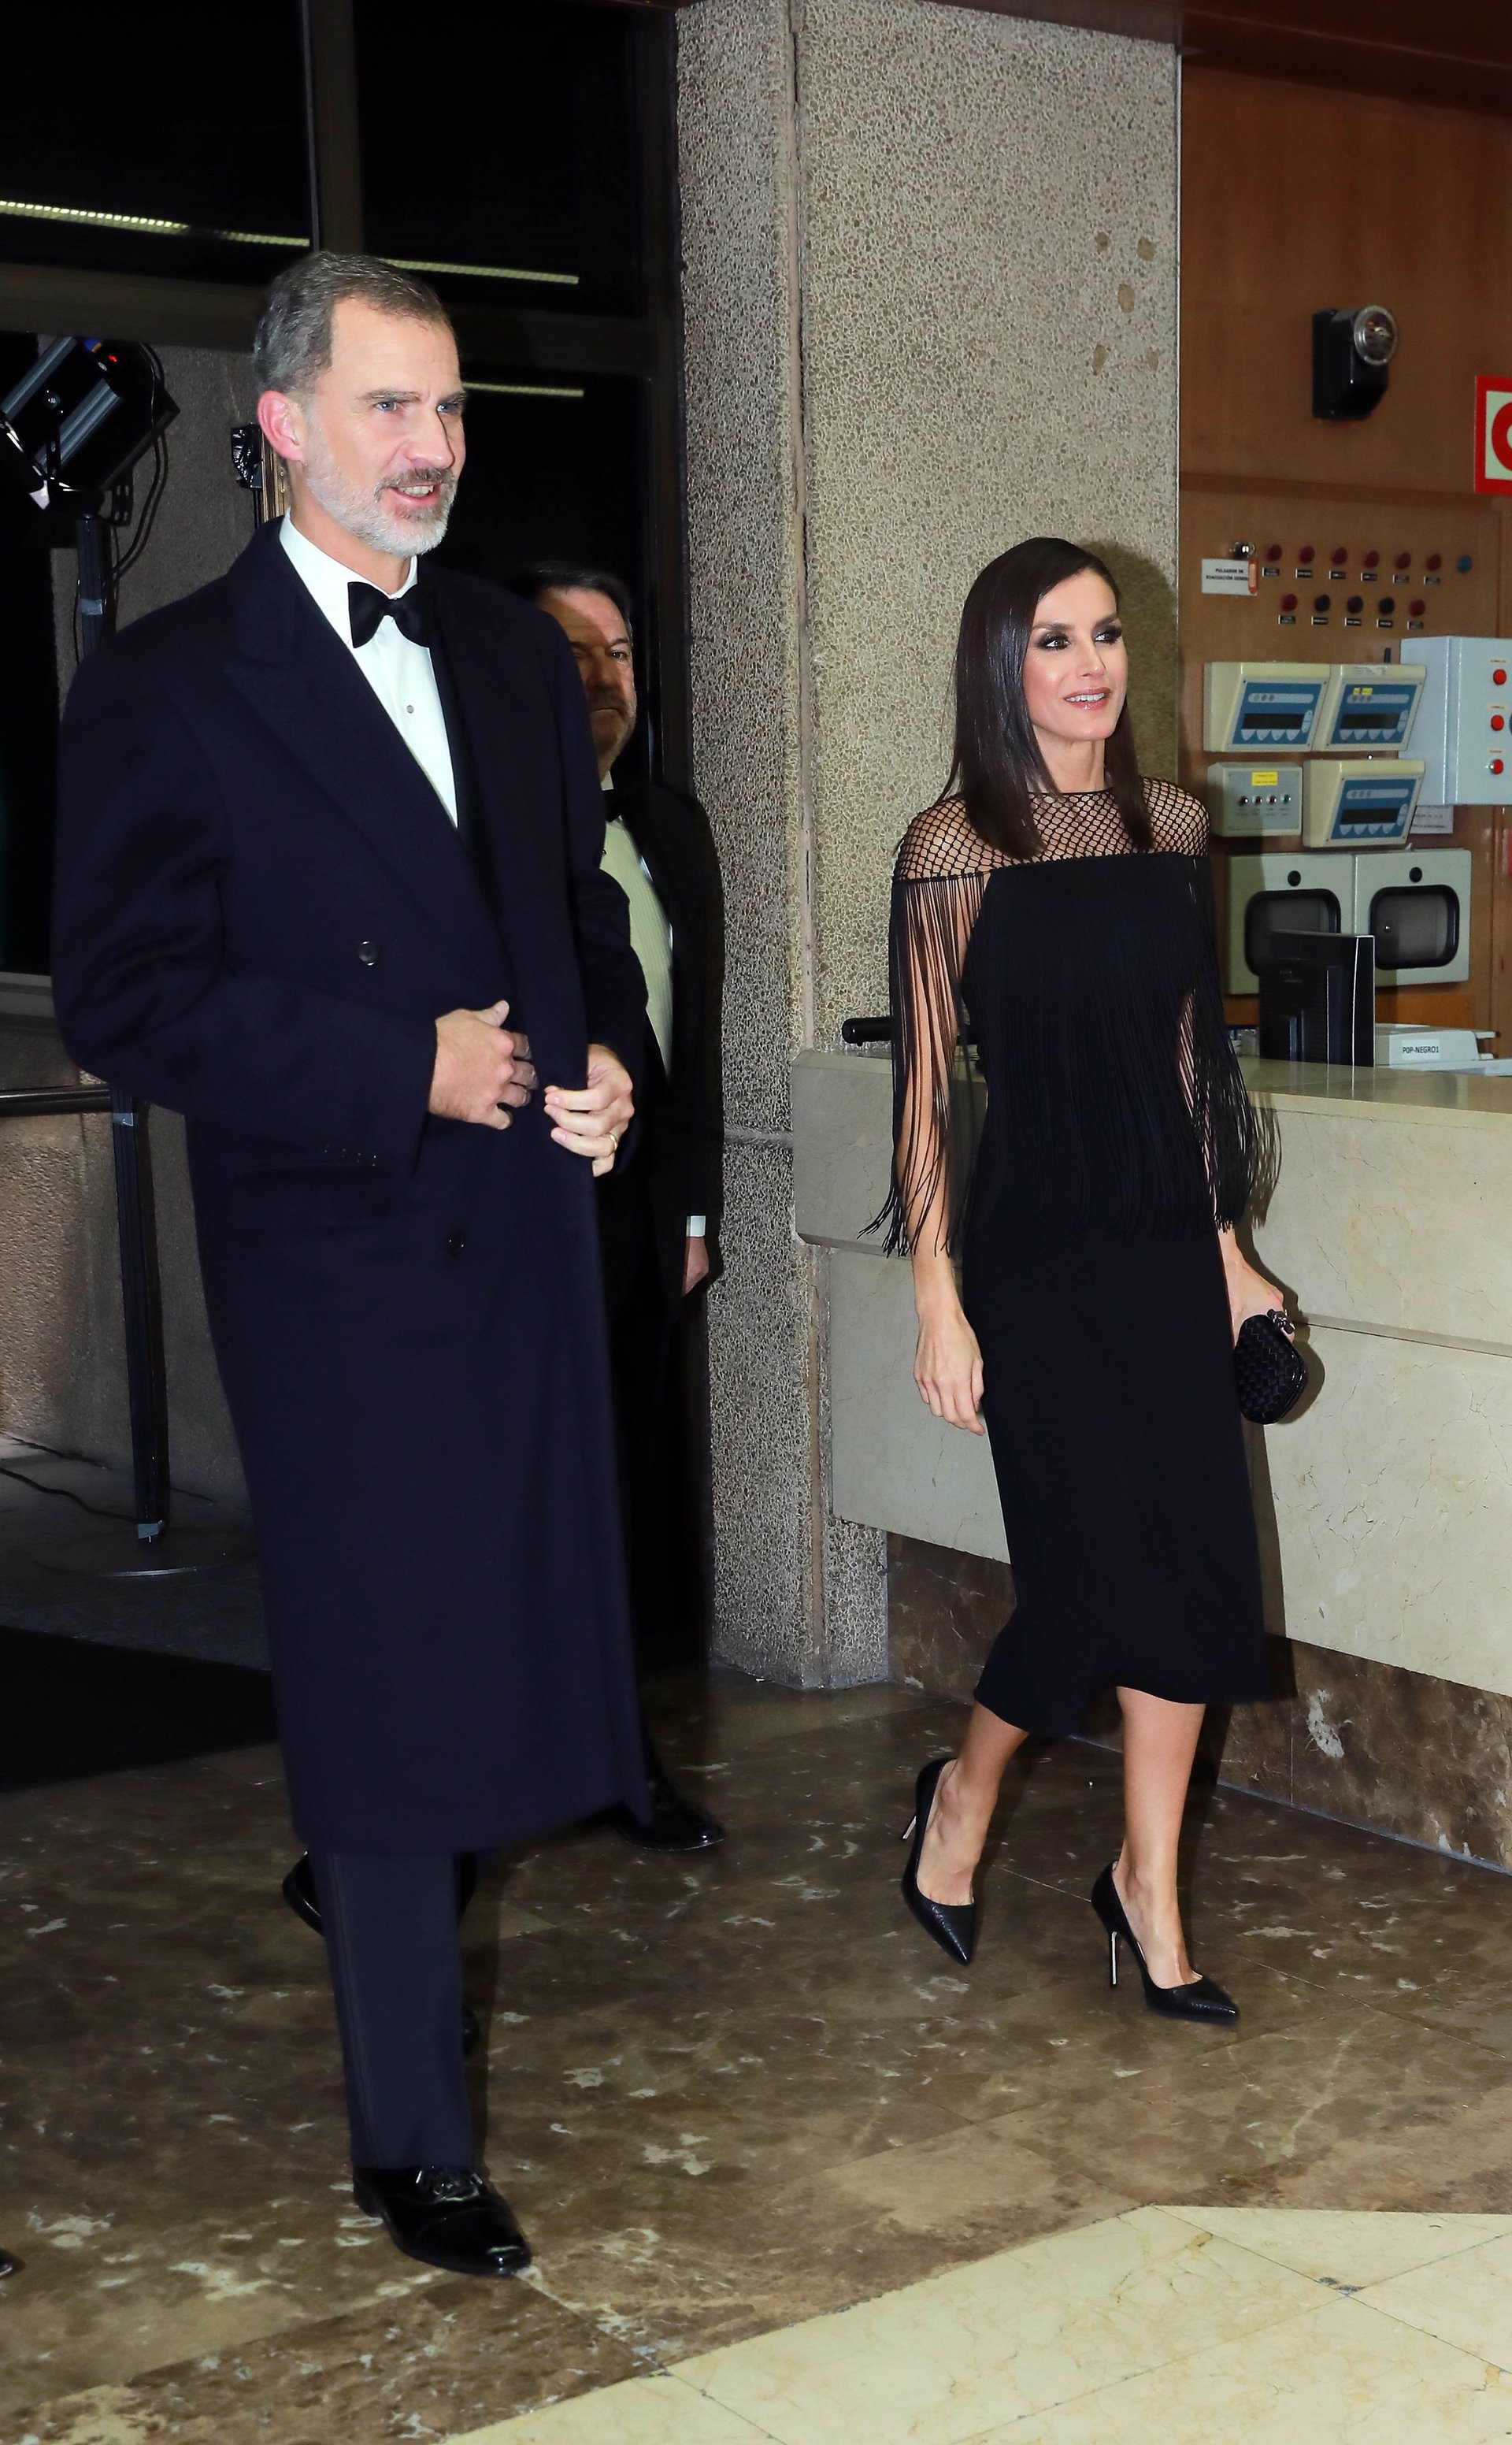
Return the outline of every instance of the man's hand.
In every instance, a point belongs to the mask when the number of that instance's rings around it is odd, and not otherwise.
[[[431,1113],[502,1130],[511,1125],[512,1111],[524,1106],[537,1083],[527,1037],[504,1027],[510,1005],[502,1000],[483,1011],[456,1010],[436,1020],[437,1053],[428,1107]]]
[[[706,1241],[702,1235],[689,1234],[686,1239],[682,1285],[683,1297],[690,1296],[707,1278],[710,1270]]]
[[[595,1179],[612,1169],[620,1140],[633,1116],[633,1093],[631,1077],[616,1055],[606,1046],[594,1044],[588,1048],[588,1084],[579,1091],[548,1086],[542,1101],[552,1123],[552,1139],[572,1153],[590,1159]]]

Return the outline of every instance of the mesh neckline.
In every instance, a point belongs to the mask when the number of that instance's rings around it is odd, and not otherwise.
[[[983,874],[1002,868],[1067,862],[1080,858],[1139,855],[1139,847],[1129,839],[1111,790],[1036,793],[1032,799],[1042,843],[1035,858],[1022,859],[990,846],[974,828],[959,796],[944,798],[914,818],[901,845],[896,868],[897,881],[905,882]],[[1192,794],[1165,780],[1146,780],[1144,786],[1153,830],[1152,850],[1197,855],[1206,847],[1206,811]]]

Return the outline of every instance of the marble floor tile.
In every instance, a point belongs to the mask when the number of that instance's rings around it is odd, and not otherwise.
[[[1409,2270],[1465,2257],[1483,2243],[1512,2234],[1512,2216],[1250,2208],[1172,2207],[1167,2212],[1301,2273],[1352,2292]]]
[[[1306,2279],[1205,2235],[1153,2208],[1022,2248],[913,2286],[901,2299],[887,2298],[682,2365],[678,2375],[789,2445],[957,2445],[985,2429],[1225,2339],[1271,2325],[1312,2305],[1316,2289]]]
[[[1057,2091],[1054,2102],[981,2126],[998,2132],[1035,2124],[1035,2142],[1066,2176],[1100,2180],[1138,2196],[1195,2203],[1473,2207],[1495,2214],[1512,2211],[1501,2173],[1485,2172],[1474,2197],[1443,2196],[1443,2184],[1473,2168],[1485,2136],[1470,2137],[1472,2118],[1491,2113],[1512,2118],[1497,2062],[1482,2049],[1369,2012],[1331,2006],[1316,1997],[1292,2028],[1255,2038],[1242,2047],[1152,2051],[1136,2081],[1095,2076],[1082,2091]],[[1381,2163],[1391,2167],[1408,2194],[1378,2195],[1374,2173]],[[1311,2178],[1304,2199],[1287,2196],[1286,2176]],[[1325,2159],[1332,2169],[1326,2184],[1313,2178]],[[1161,2024],[1167,2037],[1190,2033]]]
[[[1335,2300],[1297,2317],[1062,2404],[1047,2413],[1012,2419],[979,2433],[972,2445],[1214,2445],[1214,2440],[1243,2440],[1243,2445],[1476,2445],[1512,2436],[1512,2380],[1478,2358],[1414,2332],[1356,2300]]]
[[[1446,2342],[1476,2355],[1512,2376],[1512,2230],[1458,2254],[1393,2275],[1376,2283],[1359,2296],[1371,2305]]]
[[[1440,2240],[1391,2243],[1379,2211],[1512,2219],[1512,2033],[1501,1992],[1512,1880],[1225,1792],[1198,1795],[1187,1845],[1198,1957],[1239,1994],[1243,2019],[1230,2030],[1177,2028],[1144,2012],[1137,1988],[1112,1993],[1086,1891],[1118,1838],[1120,1761],[1106,1749],[1067,1743],[1017,1763],[983,1878],[982,1946],[964,1974],[930,1946],[901,1908],[898,1838],[920,1762],[951,1745],[960,1711],[895,1689],[798,1694],[718,1675],[710,1692],[673,1683],[655,1708],[669,1760],[729,1822],[727,1845],[695,1860],[653,1858],[594,1826],[497,1863],[465,1927],[467,1980],[490,2041],[472,2076],[483,2149],[538,2251],[529,2286],[457,2288],[400,2259],[350,2203],[337,2054],[320,1945],[282,1905],[277,1884],[292,1854],[277,1758],[263,1750],[0,1799],[0,2238],[28,2263],[0,2292],[0,2445],[33,2428],[45,2445],[241,2445],[238,2405],[267,2403],[257,2445],[358,2445],[470,2432],[597,2387],[583,2420],[634,2370],[659,2370],[1172,2198],[1187,2249],[1242,2247],[1226,2212],[1322,2210],[1362,2229],[1310,2262],[1292,2241],[1255,2240],[1256,2279],[1376,2285],[1432,2268]]]
[[[223,2342],[212,2352],[140,2375],[132,2383],[106,2385],[28,2408],[3,2430],[10,2445],[389,2445],[392,2438],[435,2439],[557,2398],[612,2386],[637,2371],[633,2353],[607,2333],[574,2318],[525,2283],[483,2284],[415,2270],[390,2299],[341,2318],[294,2322],[250,2343]]]
[[[673,2377],[661,2375],[622,2384],[588,2398],[571,2401],[447,2440],[449,2445],[770,2445],[770,2435]]]

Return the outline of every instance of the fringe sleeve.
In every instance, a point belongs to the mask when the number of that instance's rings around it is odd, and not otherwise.
[[[889,975],[892,1033],[894,1163],[890,1195],[871,1228],[887,1225],[886,1253],[911,1255],[931,1217],[937,1246],[955,1249],[971,1169],[972,1098],[955,1092],[956,1052],[966,1024],[961,986],[965,955],[988,878],[980,870],[945,874],[909,871],[911,832],[904,846],[892,887],[889,933]]]
[[[1252,1104],[1227,1030],[1217,954],[1216,914],[1211,868],[1205,852],[1192,857],[1191,885],[1197,940],[1197,965],[1194,982],[1184,1008],[1179,1055],[1182,1081],[1201,1148],[1215,1222],[1221,1227],[1238,1223],[1257,1190],[1275,1169],[1267,1134]]]

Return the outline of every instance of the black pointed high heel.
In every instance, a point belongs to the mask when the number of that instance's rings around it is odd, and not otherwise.
[[[1100,1873],[1091,1894],[1092,1905],[1108,1934],[1110,1946],[1110,1986],[1117,1988],[1117,1947],[1121,1936],[1130,1947],[1141,1975],[1147,2008],[1165,2017],[1226,2024],[1239,2019],[1239,2007],[1223,1988],[1204,1975],[1191,1984],[1164,1988],[1153,1982],[1118,1894],[1111,1863]]]
[[[977,1904],[951,1905],[936,1901],[922,1893],[917,1882],[919,1864],[941,1775],[952,1759],[943,1756],[927,1764],[917,1779],[915,1815],[901,1839],[913,1842],[901,1883],[903,1898],[921,1926],[961,1967],[970,1965],[975,1950],[977,1924]]]

